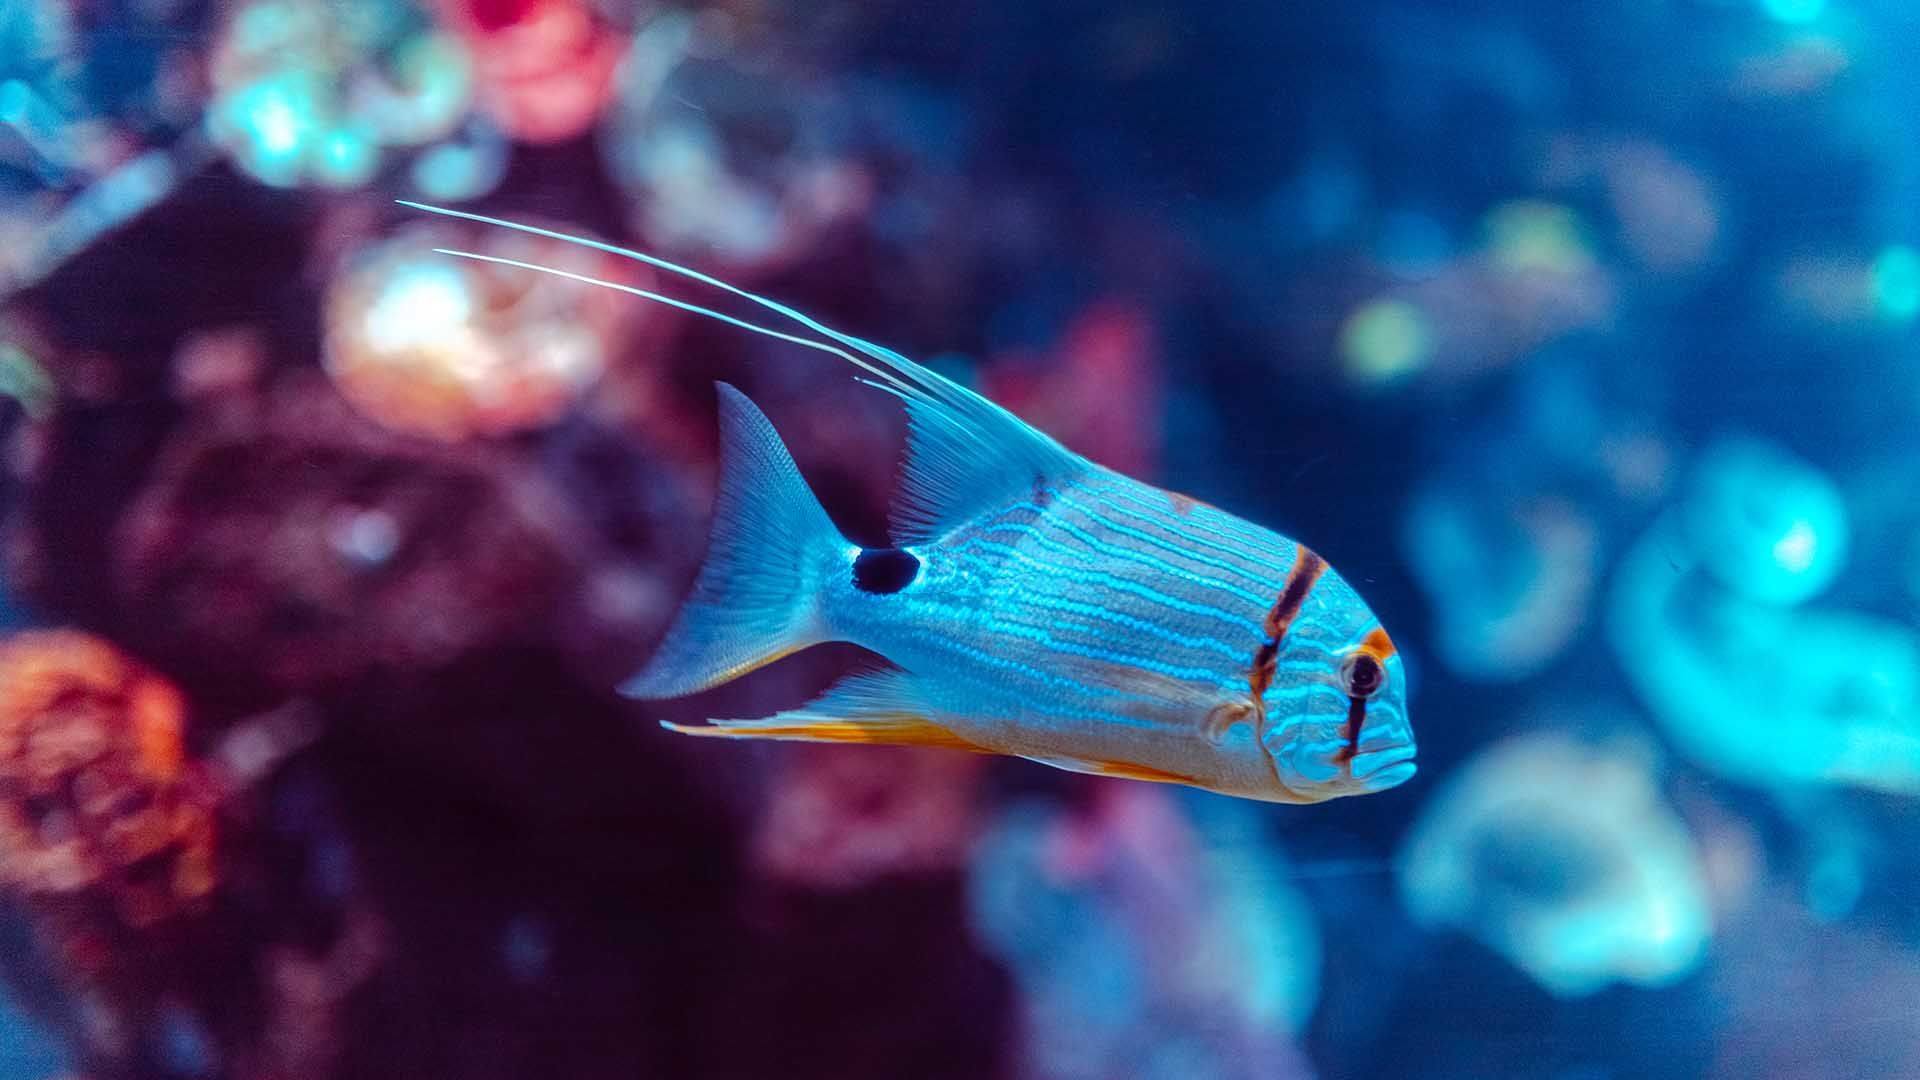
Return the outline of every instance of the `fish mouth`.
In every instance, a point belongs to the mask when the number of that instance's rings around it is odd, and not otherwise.
[[[1418,748],[1412,743],[1404,743],[1355,755],[1350,764],[1352,778],[1363,783],[1371,790],[1376,791],[1395,786],[1411,778],[1418,769],[1414,761]]]

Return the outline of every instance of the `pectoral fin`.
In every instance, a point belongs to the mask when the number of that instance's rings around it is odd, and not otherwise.
[[[927,717],[930,711],[917,695],[914,676],[904,670],[850,676],[807,705],[758,720],[715,720],[705,725],[683,725],[663,721],[662,726],[677,733],[702,737],[771,739],[799,741],[927,746],[987,752]]]
[[[1068,757],[1027,755],[1028,759],[1065,770],[1102,776],[1155,782],[1200,786],[1200,781],[1193,777],[1134,763],[1094,761]]]

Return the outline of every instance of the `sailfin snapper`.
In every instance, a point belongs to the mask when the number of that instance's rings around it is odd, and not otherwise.
[[[895,667],[850,677],[803,707],[763,719],[665,726],[695,736],[929,745],[1017,756],[1086,773],[1183,784],[1267,802],[1307,803],[1389,789],[1414,775],[1415,743],[1406,710],[1406,674],[1390,637],[1360,596],[1326,561],[1303,545],[1199,501],[1124,476],[1077,455],[1002,407],[891,350],[833,329],[792,308],[664,259],[622,247],[468,212],[407,203],[414,208],[593,247],[734,295],[788,320],[790,332],[637,287],[512,259],[448,250],[448,254],[551,274],[622,292],[836,356],[860,370],[862,381],[902,399],[910,433],[888,548],[867,549],[846,540],[820,506],[768,419],[739,390],[720,384],[721,474],[707,559],[663,644],[622,692],[649,700],[697,693],[816,643],[847,640],[879,654]]]

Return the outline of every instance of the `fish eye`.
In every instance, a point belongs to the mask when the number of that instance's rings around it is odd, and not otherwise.
[[[1368,698],[1377,693],[1385,684],[1385,671],[1378,659],[1366,652],[1357,652],[1350,655],[1342,662],[1339,672],[1340,681],[1344,690],[1351,698]]]

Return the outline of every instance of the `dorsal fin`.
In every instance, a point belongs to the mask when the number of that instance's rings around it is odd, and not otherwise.
[[[830,328],[795,309],[661,257],[583,237],[470,212],[399,200],[411,208],[563,241],[628,258],[748,300],[838,344],[790,334],[654,292],[530,262],[450,249],[438,249],[455,256],[527,269],[619,291],[768,336],[837,355],[868,374],[862,381],[900,397],[908,408],[910,434],[899,501],[892,516],[895,543],[907,547],[936,537],[988,507],[1023,496],[1043,480],[1056,480],[1087,467],[1086,461],[999,405],[892,350]]]
[[[977,417],[943,402],[904,397],[909,421],[908,447],[901,472],[899,497],[891,510],[890,525],[895,544],[911,546],[938,538],[960,524],[992,508],[1029,495],[1038,486],[1080,472],[1087,463],[1048,436],[992,402],[954,383],[954,388],[984,408]]]

